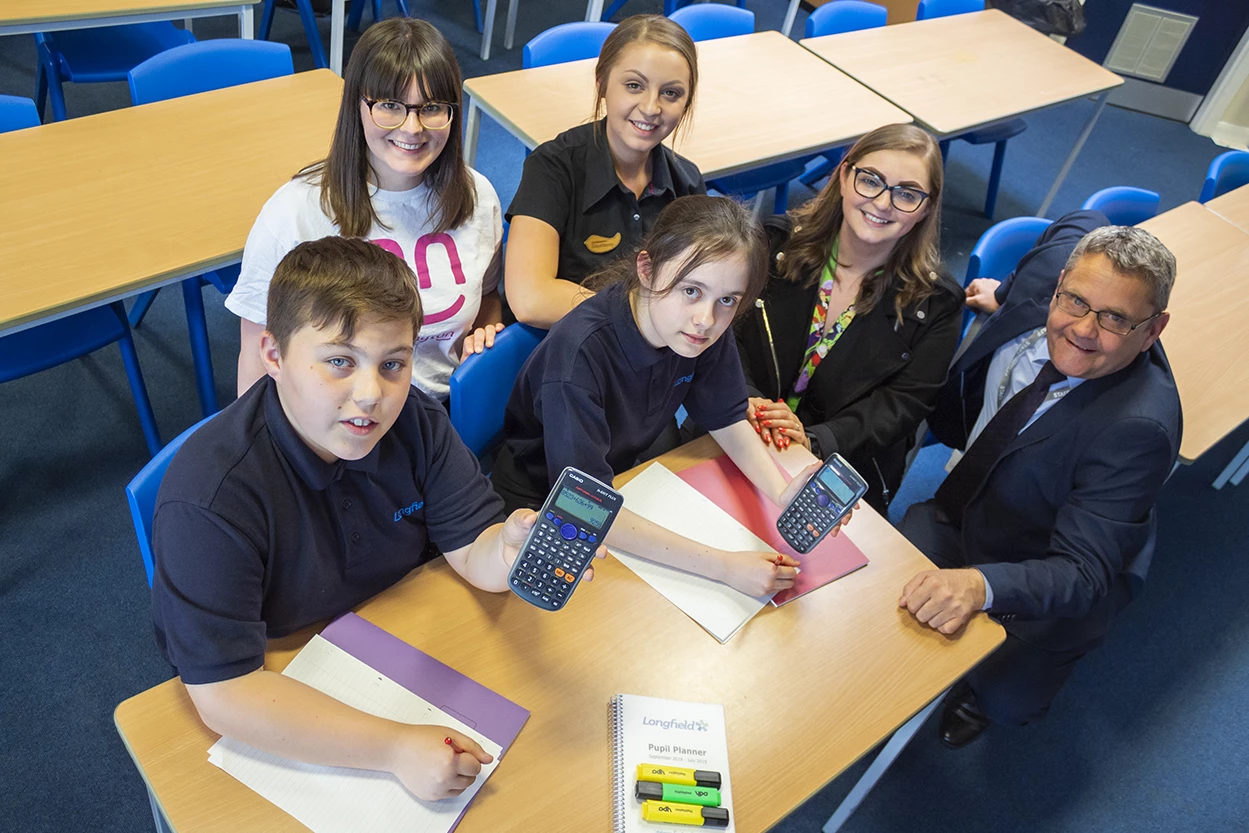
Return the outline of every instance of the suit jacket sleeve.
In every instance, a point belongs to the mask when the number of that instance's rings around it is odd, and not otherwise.
[[[1081,617],[1110,593],[1116,577],[1123,573],[1127,562],[1148,542],[1151,529],[1152,508],[1174,462],[1174,447],[1165,427],[1153,419],[1135,417],[1110,424],[1086,449],[1076,466],[1073,486],[1064,505],[1060,507],[1045,558],[977,565],[993,588],[993,613],[1012,613],[1028,619]]]

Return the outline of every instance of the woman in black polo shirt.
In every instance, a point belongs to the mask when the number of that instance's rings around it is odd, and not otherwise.
[[[758,489],[780,506],[786,506],[807,478],[796,476],[789,487],[745,418],[747,392],[734,337],[723,338],[739,311],[751,307],[766,278],[766,248],[761,227],[749,210],[723,197],[691,196],[676,199],[659,215],[638,256],[620,259],[591,285],[599,291],[558,322],[523,367],[506,409],[503,445],[492,474],[492,484],[509,508],[539,507],[562,469],[571,465],[605,482],[634,465],[683,405]],[[726,552],[699,544],[634,515],[626,506],[610,530],[608,543],[645,558],[720,580],[753,597],[791,586],[798,561],[772,552]]]
[[[963,292],[941,269],[938,241],[943,170],[939,147],[929,134],[913,125],[884,125],[863,137],[851,148],[821,194],[791,215],[768,220],[771,277],[759,302],[738,324],[739,346],[751,396],[746,415],[764,443],[776,443],[782,450],[797,441],[822,458],[839,451],[869,483],[868,502],[883,511],[902,478],[907,453],[943,382],[959,336]]]
[[[657,14],[629,17],[614,29],[603,45],[595,70],[596,90],[595,122],[574,127],[538,147],[525,161],[522,180],[506,215],[511,224],[506,254],[505,281],[508,304],[520,322],[547,329],[590,294],[579,284],[619,255],[636,256],[642,239],[662,209],[679,196],[707,193],[701,174],[693,164],[660,143],[676,129],[692,109],[697,81],[696,49],[683,27]]]

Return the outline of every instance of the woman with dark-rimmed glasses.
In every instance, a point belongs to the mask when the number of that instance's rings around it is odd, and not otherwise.
[[[225,305],[241,318],[238,391],[241,396],[263,373],[258,344],[265,327],[268,286],[279,260],[299,243],[334,235],[365,238],[405,260],[417,275],[424,317],[412,364],[412,384],[442,401],[449,396],[449,377],[464,355],[490,347],[503,318],[498,287],[501,270],[502,213],[497,194],[487,179],[464,164],[459,119],[461,108],[461,74],[452,47],[434,27],[420,19],[390,18],[369,28],[354,47],[344,78],[343,96],[328,156],[298,173],[269,199],[253,226],[244,249],[240,279]]]
[[[867,501],[883,511],[898,488],[918,426],[929,413],[957,345],[963,302],[963,290],[942,271],[939,252],[940,202],[943,179],[941,152],[933,138],[919,127],[898,124],[881,127],[862,137],[848,152],[819,195],[791,214],[769,220],[770,280],[755,309],[738,324],[739,349],[751,393],[747,416],[763,442],[784,450],[797,442],[822,458],[839,451],[870,484]]]

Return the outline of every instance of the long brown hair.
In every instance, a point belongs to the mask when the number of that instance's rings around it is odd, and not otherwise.
[[[697,49],[688,32],[679,24],[664,16],[651,14],[630,16],[615,27],[606,39],[601,49],[595,68],[595,91],[594,120],[598,121],[602,117],[610,72],[619,60],[626,47],[634,43],[653,44],[676,52],[686,61],[690,75],[685,108],[673,133],[674,138],[692,116],[698,79]]]
[[[926,165],[929,181],[928,213],[893,247],[880,274],[865,278],[855,303],[856,311],[862,314],[872,309],[883,297],[891,282],[896,282],[895,312],[900,319],[902,310],[934,295],[941,266],[939,246],[941,194],[943,187],[943,164],[939,146],[929,133],[911,124],[892,124],[875,129],[858,140],[846,154],[822,191],[813,199],[792,213],[794,231],[784,247],[784,255],[779,262],[778,274],[782,279],[810,286],[819,280],[824,266],[830,258],[834,240],[841,230],[844,218],[841,176],[868,155],[880,151],[900,151],[918,155]]]
[[[342,236],[364,237],[375,222],[381,225],[369,197],[369,162],[360,109],[362,98],[404,100],[414,78],[424,100],[453,104],[453,118],[445,147],[425,172],[424,180],[432,194],[434,232],[441,233],[457,227],[471,218],[476,206],[476,189],[463,156],[462,136],[457,119],[461,114],[461,72],[450,44],[433,25],[415,18],[395,17],[370,26],[354,47],[344,77],[343,95],[328,157],[304,169],[297,176],[320,177],[322,210],[338,225]]]
[[[683,278],[702,265],[742,257],[746,260],[748,277],[746,290],[735,311],[735,319],[752,307],[767,280],[767,240],[760,223],[750,210],[730,198],[701,195],[690,195],[677,198],[662,210],[639,248],[650,256],[652,279],[669,263],[679,264],[674,277],[666,286],[648,289],[642,282],[637,270],[637,258],[619,257],[587,280],[585,286],[595,292],[621,282],[630,295],[645,292],[652,298],[661,297],[673,291]]]

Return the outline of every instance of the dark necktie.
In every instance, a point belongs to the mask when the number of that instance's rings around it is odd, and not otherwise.
[[[1050,387],[1066,377],[1051,361],[1047,361],[1032,384],[1020,391],[1000,408],[937,490],[935,500],[951,521],[961,527],[965,509],[969,500],[985,479],[1005,449],[1024,427],[1044,400]]]

